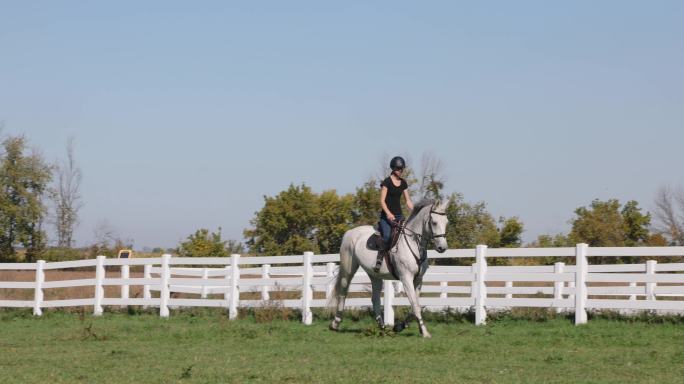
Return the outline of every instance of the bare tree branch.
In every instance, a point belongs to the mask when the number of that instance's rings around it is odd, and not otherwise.
[[[102,247],[107,248],[118,239],[119,235],[106,218],[98,222],[95,227],[93,231],[96,243],[98,245]]]
[[[676,216],[679,226],[680,232],[684,232],[684,190],[681,186],[677,187],[674,193],[674,198],[676,202],[679,211]],[[682,234],[684,238],[684,233],[682,233]]]
[[[75,228],[78,223],[78,213],[83,205],[80,193],[80,189],[82,177],[82,173],[75,160],[74,151],[74,137],[69,137],[66,147],[67,155],[66,161],[59,161],[55,169],[57,185],[54,196],[55,204],[55,220],[58,242],[58,247],[71,247],[73,244],[73,235]]]
[[[442,191],[444,186],[445,177],[443,173],[443,161],[431,152],[424,152],[421,161],[421,171],[419,177],[420,186],[419,187],[419,195],[422,197],[438,199],[442,199],[443,197]]]
[[[684,209],[684,192],[680,187],[675,194],[670,187],[662,186],[656,194],[655,202],[656,208],[655,213],[656,223],[655,230],[667,237],[673,244],[684,244]]]

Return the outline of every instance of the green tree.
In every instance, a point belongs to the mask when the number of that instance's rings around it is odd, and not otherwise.
[[[649,229],[651,222],[651,217],[650,213],[643,214],[636,201],[632,200],[625,204],[621,211],[623,222],[625,237],[625,246],[638,246],[648,244],[651,235]]]
[[[472,204],[465,202],[462,194],[456,193],[451,195],[447,209],[447,215],[449,222],[447,229],[447,240],[450,248],[472,248],[479,244],[485,244],[489,246],[498,246],[500,239],[500,235],[495,221],[491,214],[486,210],[486,204],[483,202]]]
[[[522,222],[517,217],[513,217],[506,219],[502,217],[500,220],[501,226],[499,230],[499,242],[498,246],[505,248],[512,248],[519,247],[522,243],[522,233],[524,230],[524,226]]]
[[[317,218],[315,239],[320,252],[326,254],[339,252],[343,234],[353,226],[353,214],[354,196],[349,194],[341,196],[338,196],[335,190],[330,190],[322,193],[318,198],[318,218]]]
[[[643,214],[636,201],[629,201],[622,207],[617,199],[610,199],[606,201],[594,199],[589,207],[581,207],[575,210],[576,217],[572,221],[572,228],[569,238],[572,243],[586,243],[590,246],[598,247],[603,246],[641,246],[655,244],[661,241],[661,237],[651,235],[649,229],[651,218],[649,213]],[[618,260],[627,263],[642,261],[638,258],[623,257]],[[615,258],[594,258],[596,263],[613,262]]]
[[[379,183],[381,182],[374,178],[371,178],[360,187],[356,189],[356,192],[353,197],[353,208],[352,212],[353,218],[354,225],[375,225],[379,219],[379,214],[381,209],[380,204],[380,190]]]
[[[319,212],[318,199],[308,186],[304,185],[296,186],[291,184],[287,190],[281,192],[275,197],[264,196],[265,203],[263,208],[255,213],[255,217],[251,220],[252,228],[244,231],[244,235],[251,252],[264,255],[283,255],[300,254],[306,251],[319,252],[315,236]]]
[[[17,261],[16,245],[22,245],[26,250],[25,259],[30,262],[34,261],[45,248],[46,236],[42,226],[47,207],[43,203],[52,174],[51,168],[38,153],[26,154],[26,139],[20,136],[6,138],[3,142],[3,152],[0,156],[0,261]]]
[[[176,250],[179,256],[186,257],[222,257],[229,256],[229,251],[226,246],[227,242],[222,239],[221,232],[221,228],[219,228],[217,232],[212,232],[210,233],[208,229],[203,228],[198,230],[193,234],[188,236],[187,241],[181,242]]]
[[[569,238],[576,243],[586,243],[592,246],[635,246],[647,244],[650,236],[649,228],[651,221],[650,213],[643,214],[636,201],[628,201],[621,210],[619,201],[615,198],[604,202],[597,199],[592,201],[590,207],[581,207],[575,210],[576,217],[572,221],[572,230]]]
[[[625,240],[625,228],[622,215],[620,213],[620,204],[618,200],[614,199],[610,199],[606,202],[594,199],[589,207],[580,207],[575,210],[576,217],[572,221],[572,229],[570,233],[570,239],[576,243],[585,243],[591,246],[624,246]]]
[[[447,215],[449,222],[447,229],[447,241],[450,248],[473,248],[479,244],[483,244],[493,247],[499,246],[500,241],[500,234],[495,221],[491,214],[486,209],[486,204],[483,202],[472,204],[465,202],[461,193],[455,193],[450,196],[447,208]],[[473,260],[465,260],[437,259],[437,263],[459,264],[470,265]],[[493,260],[494,263],[498,263],[503,260]]]
[[[543,234],[538,236],[536,241],[534,241],[527,246],[529,247],[538,247],[542,248],[559,247],[566,247],[575,246],[569,238],[564,234],[560,233],[555,235]]]
[[[536,240],[528,244],[527,246],[533,248],[544,248],[567,247],[573,247],[576,245],[564,234],[560,233],[555,235],[543,234],[538,236]],[[550,256],[546,257],[523,258],[517,261],[518,263],[526,265],[549,265],[558,262],[562,262],[568,264],[574,263],[574,257],[561,257]]]

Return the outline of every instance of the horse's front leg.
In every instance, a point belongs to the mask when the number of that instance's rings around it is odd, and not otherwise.
[[[423,262],[421,265],[419,273],[416,275],[413,281],[416,294],[418,298],[420,297],[420,293],[422,288],[423,278],[428,266],[428,262]]]
[[[410,312],[404,319],[404,320],[395,324],[394,329],[395,332],[400,332],[407,328],[415,316],[413,312]],[[414,287],[416,293],[416,297],[419,298],[420,296],[420,292],[422,285],[422,276],[416,276],[413,281]]]
[[[419,303],[419,299],[416,292],[414,284],[414,276],[406,275],[402,275],[401,280],[403,284],[408,298],[412,308],[413,314],[416,318],[418,322],[420,331],[424,338],[430,338],[431,336],[426,327],[422,318],[421,309]]]
[[[375,319],[377,324],[379,328],[384,329],[385,328],[381,307],[381,295],[383,280],[378,278],[371,278],[372,290],[372,302]]]

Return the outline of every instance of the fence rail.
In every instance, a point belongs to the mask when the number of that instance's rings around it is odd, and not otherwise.
[[[229,257],[172,257],[166,254],[158,258],[114,259],[99,256],[95,259],[63,262],[9,263],[0,264],[0,271],[34,271],[34,281],[0,281],[0,307],[32,307],[35,315],[40,316],[43,308],[93,306],[93,315],[102,315],[105,306],[134,306],[159,307],[160,316],[168,318],[173,307],[225,307],[231,319],[235,319],[239,308],[254,308],[273,304],[301,309],[303,323],[312,323],[312,308],[324,307],[332,292],[339,255],[317,255],[307,252],[302,255],[243,257],[236,254]],[[589,265],[591,257],[636,257],[684,256],[684,247],[592,248],[583,243],[573,248],[539,248],[489,249],[483,245],[470,249],[449,250],[443,254],[428,252],[429,259],[473,259],[471,266],[431,266],[425,276],[420,303],[430,311],[448,308],[474,309],[476,325],[486,323],[486,309],[522,307],[538,307],[553,308],[557,311],[574,311],[576,324],[587,323],[587,310],[598,309],[684,312],[684,263],[658,263],[653,259],[641,264],[613,264]],[[506,258],[565,257],[574,259],[574,266],[559,262],[543,266],[487,266],[487,258]],[[360,269],[353,280],[347,305],[353,307],[370,306],[370,278]],[[383,286],[384,292],[385,320],[389,325],[394,323],[393,306],[405,306],[409,304],[400,284],[386,281]],[[93,297],[45,300],[45,289],[93,287]],[[95,268],[91,278],[46,281],[46,271]],[[32,301],[22,296],[9,297],[1,290],[33,290]],[[117,297],[105,297],[105,287],[120,287]],[[130,297],[132,286],[142,287],[142,297]],[[142,267],[142,276],[131,277],[131,267]]]

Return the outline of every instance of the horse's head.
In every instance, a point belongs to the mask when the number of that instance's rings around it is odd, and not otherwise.
[[[446,237],[446,228],[448,221],[446,210],[449,201],[441,202],[436,202],[430,206],[430,210],[429,217],[426,223],[427,228],[430,232],[436,248],[437,252],[441,253],[445,252],[448,248]]]

